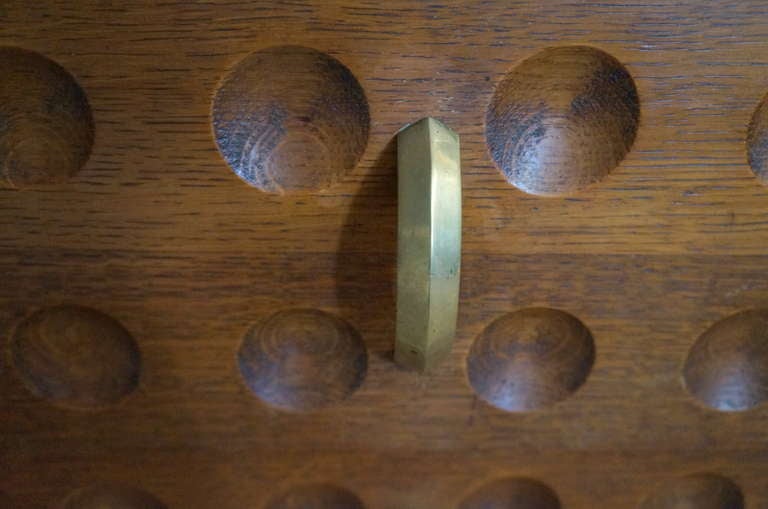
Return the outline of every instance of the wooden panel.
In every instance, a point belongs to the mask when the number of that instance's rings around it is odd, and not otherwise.
[[[738,378],[735,391],[750,390],[758,405],[735,413],[713,410],[686,390],[683,373],[689,350],[710,326],[736,312],[767,306],[768,190],[749,168],[747,142],[749,121],[768,89],[768,29],[763,2],[405,2],[160,2],[47,1],[37,5],[11,0],[0,5],[0,45],[32,50],[58,63],[76,78],[90,103],[95,136],[90,157],[80,172],[66,182],[0,191],[0,456],[0,503],[15,508],[59,507],[72,492],[98,483],[108,495],[153,504],[139,488],[171,508],[280,508],[282,495],[294,489],[324,507],[364,505],[368,509],[451,508],[487,498],[504,508],[504,497],[518,497],[518,507],[549,508],[548,488],[565,508],[663,506],[709,498],[718,507],[734,507],[733,482],[750,508],[768,508],[768,406],[761,404],[768,368],[759,320],[734,328],[701,369],[715,380]],[[640,103],[635,137],[607,147],[601,130],[571,146],[599,159],[626,142],[632,146],[615,169],[584,188],[555,196],[530,195],[509,184],[489,153],[485,135],[486,109],[512,68],[546,49],[576,45],[597,48],[629,73]],[[394,365],[396,178],[394,136],[399,127],[425,116],[438,117],[461,136],[464,198],[461,298],[456,342],[449,358],[429,375],[417,375]],[[275,110],[307,118],[292,126],[330,152],[317,169],[305,152],[291,163],[331,187],[284,194],[265,192],[242,181],[219,153],[212,124],[213,101],[224,78],[251,52],[289,43],[322,52],[326,75],[316,79],[278,57],[272,67],[277,81],[297,71],[296,90],[276,89]],[[466,371],[473,342],[498,317],[530,306],[563,310],[586,326],[594,344],[594,361],[583,384],[530,411],[509,412],[490,405],[474,392]],[[122,323],[141,352],[138,388],[114,404],[101,393],[85,409],[41,397],[51,386],[71,397],[68,375],[113,384],[103,354],[53,380],[41,337],[43,361],[31,368],[15,359],[15,342],[34,312],[62,304],[91,307]],[[317,326],[306,326],[296,343],[264,342],[278,387],[318,388],[319,409],[284,411],[257,398],[242,378],[237,358],[244,336],[278,310],[324,310],[343,338],[358,336],[368,349],[364,366],[348,338],[330,360],[310,343]],[[0,143],[14,138],[6,120],[27,100],[43,114],[55,110],[36,87],[42,72],[28,75],[0,108]],[[312,88],[351,89],[334,102],[347,125],[333,129],[333,116],[320,118]],[[583,71],[543,65],[541,94]],[[749,136],[753,163],[762,175],[763,125],[759,115]],[[30,152],[42,162],[58,139],[41,136]],[[65,367],[83,362],[76,342],[58,352]],[[68,139],[77,149],[89,144],[85,120]],[[90,507],[100,492],[79,492],[68,507]],[[583,163],[555,150],[553,157],[565,173]],[[369,128],[361,102],[345,102],[355,88],[358,81],[367,101]],[[485,484],[506,477],[533,479],[530,483],[513,481],[470,496]],[[352,141],[342,132],[368,141],[359,161]],[[67,118],[88,119],[84,107],[76,105]],[[291,371],[296,351],[305,368]],[[295,113],[310,103],[309,115]]]

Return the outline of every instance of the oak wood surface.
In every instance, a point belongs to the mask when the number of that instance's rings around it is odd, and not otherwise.
[[[720,412],[688,393],[682,374],[692,345],[714,324],[740,311],[768,306],[768,190],[749,168],[747,142],[749,121],[768,89],[768,9],[762,1],[482,2],[135,2],[6,0],[0,4],[0,44],[37,52],[63,66],[82,86],[92,110],[95,138],[89,161],[69,182],[0,193],[0,504],[23,509],[58,507],[74,492],[99,483],[117,483],[145,491],[171,508],[232,509],[275,507],[297,486],[331,486],[328,497],[361,502],[368,509],[453,508],[499,478],[530,479],[552,490],[564,508],[668,506],[661,492],[705,494],[718,475],[739,487],[749,509],[768,509],[768,404],[740,412]],[[297,45],[323,52],[345,65],[363,87],[371,118],[367,144],[359,164],[326,190],[290,194],[266,193],[241,181],[218,153],[211,121],[213,100],[224,77],[251,52],[278,45]],[[638,91],[640,118],[634,143],[618,166],[600,180],[572,194],[544,197],[524,193],[509,184],[490,156],[485,137],[486,110],[498,85],[513,67],[549,47],[587,45],[608,53],[627,69]],[[396,209],[395,132],[406,123],[427,116],[438,117],[461,136],[463,179],[463,262],[457,338],[449,358],[428,376],[402,370],[393,363]],[[116,403],[88,410],[61,407],[28,391],[10,354],[16,328],[37,310],[63,304],[91,307],[120,322],[142,352],[139,388]],[[238,367],[238,352],[248,331],[280,310],[319,309],[353,326],[368,349],[367,371],[360,387],[345,398],[310,412],[286,412],[262,402],[248,388]],[[469,384],[466,362],[474,340],[498,317],[531,306],[559,309],[581,320],[594,340],[594,363],[584,384],[560,402],[528,412],[507,412],[485,403]],[[757,362],[752,380],[764,380],[766,366]]]

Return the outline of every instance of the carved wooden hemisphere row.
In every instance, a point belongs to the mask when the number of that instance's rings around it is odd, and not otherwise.
[[[637,507],[641,509],[684,509],[692,507],[699,509],[744,509],[744,497],[739,486],[730,479],[712,473],[699,473],[664,480],[654,487]],[[468,489],[454,509],[560,509],[566,506],[552,487],[539,480],[527,477],[508,476],[484,482]],[[161,500],[143,489],[121,483],[109,482],[99,482],[74,491],[66,497],[56,509],[169,509]],[[339,485],[324,482],[296,484],[269,497],[262,509],[366,509],[363,500],[352,491]]]

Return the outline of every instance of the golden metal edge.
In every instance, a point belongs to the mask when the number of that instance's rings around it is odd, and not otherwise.
[[[458,135],[437,119],[425,118],[398,131],[398,259],[395,361],[403,366],[425,371],[433,367],[449,353],[455,336],[458,309],[461,247],[461,189],[460,144]]]

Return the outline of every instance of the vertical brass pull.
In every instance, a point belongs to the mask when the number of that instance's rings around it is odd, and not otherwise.
[[[455,335],[458,305],[461,246],[461,181],[459,136],[440,121],[432,118],[425,118],[401,130],[397,135],[398,157],[398,227],[397,306],[395,361],[402,365],[424,371],[432,367],[449,352]]]

